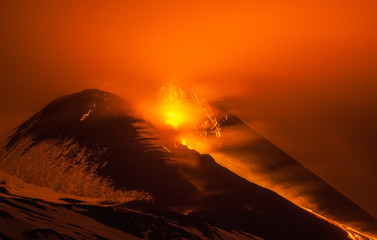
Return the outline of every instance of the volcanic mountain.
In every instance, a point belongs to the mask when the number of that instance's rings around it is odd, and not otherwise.
[[[297,194],[307,194],[327,211],[340,219],[371,222],[376,220],[259,135],[245,144],[228,145],[224,142],[221,149],[213,155],[202,154],[179,143],[162,143],[159,133],[152,124],[140,118],[132,106],[122,99],[110,93],[92,89],[61,97],[52,102],[17,128],[8,136],[4,137],[0,158],[0,170],[22,179],[27,183],[49,188],[59,193],[67,193],[78,197],[89,197],[103,200],[94,205],[75,199],[68,199],[68,204],[57,203],[18,195],[4,185],[0,201],[1,236],[6,239],[17,235],[15,228],[22,229],[24,238],[47,239],[54,237],[58,239],[76,239],[80,234],[83,239],[125,239],[129,238],[166,239],[293,239],[317,240],[370,239],[340,225],[336,225],[298,206],[274,192],[258,185],[248,176],[224,164],[225,156],[252,162],[275,181],[298,186],[296,181],[310,179],[319,190],[304,190]],[[219,121],[224,129],[245,128],[252,134],[257,134],[234,115],[219,116]],[[300,170],[281,175],[275,174],[275,170],[289,165]],[[72,216],[88,223],[90,218],[93,223],[78,227]],[[57,221],[66,215],[64,224]]]
[[[218,121],[226,137],[218,139],[221,143],[219,148],[210,153],[216,160],[220,164],[248,180],[270,189],[302,207],[309,208],[322,215],[345,224],[351,224],[364,231],[370,232],[377,235],[377,220],[371,215],[357,205],[334,188],[266,139],[241,120],[236,116],[221,109],[218,114]],[[237,138],[236,137],[241,139],[240,141],[228,140]]]

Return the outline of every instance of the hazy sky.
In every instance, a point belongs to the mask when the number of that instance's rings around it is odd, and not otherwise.
[[[98,88],[106,82],[112,81],[105,89],[120,95],[131,102],[137,102],[160,88],[163,83],[172,79],[184,85],[192,85],[210,100],[222,98],[230,102],[238,114],[259,132],[368,211],[377,216],[377,76],[377,0],[365,1],[291,1],[142,1],[36,1],[0,1],[0,134],[4,133],[29,117],[58,96],[88,88]]]

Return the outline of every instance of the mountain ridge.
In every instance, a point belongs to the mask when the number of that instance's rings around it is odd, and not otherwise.
[[[115,95],[99,90],[84,90],[84,91],[58,98],[24,123],[9,137],[5,147],[5,153],[1,154],[0,169],[6,169],[11,173],[35,183],[48,171],[53,172],[59,170],[55,175],[63,174],[78,166],[81,174],[79,179],[85,189],[85,179],[93,181],[99,178],[98,185],[108,180],[113,190],[134,191],[147,194],[150,198],[140,195],[134,199],[125,203],[125,205],[143,209],[143,211],[155,211],[166,214],[176,213],[182,218],[191,217],[228,231],[240,231],[269,239],[332,239],[348,239],[349,233],[297,206],[270,190],[264,188],[220,165],[209,154],[201,154],[180,144],[168,146],[169,151],[158,145],[158,134],[148,127],[149,123],[137,117],[129,104]],[[32,160],[33,164],[24,169],[20,168]],[[112,215],[122,218],[122,214],[116,211]],[[24,145],[20,144],[26,139],[32,141]],[[53,182],[63,178],[54,179],[54,174],[50,174]],[[88,115],[83,119],[84,113]]]

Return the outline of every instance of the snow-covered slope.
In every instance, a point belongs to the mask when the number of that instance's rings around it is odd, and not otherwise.
[[[163,146],[159,145],[159,137],[150,124],[138,118],[128,103],[113,94],[97,90],[87,90],[61,97],[54,101],[28,120],[4,139],[0,157],[0,170],[26,181],[28,191],[17,192],[17,180],[4,180],[10,194],[1,195],[1,207],[4,216],[1,232],[17,239],[16,234],[32,234],[36,239],[44,237],[62,239],[70,237],[77,239],[81,233],[87,239],[105,238],[112,239],[128,239],[128,234],[138,238],[159,239],[253,239],[258,236],[264,239],[273,239],[338,240],[349,239],[350,235],[344,229],[301,208],[272,191],[253,183],[251,179],[245,179],[219,164],[209,155],[201,154],[178,143]],[[49,192],[35,186],[51,188],[50,198],[37,194]],[[76,219],[80,219],[84,225],[77,224]],[[60,194],[70,194],[64,197],[56,197]],[[11,232],[12,226],[18,229]]]
[[[110,205],[98,199],[83,197],[56,192],[50,189],[26,183],[22,180],[0,171],[0,239],[128,239],[209,239],[262,239],[250,234],[234,231],[227,231],[205,223],[195,222],[190,223],[190,218],[183,222],[176,218],[170,219],[148,212],[133,210],[121,205]]]

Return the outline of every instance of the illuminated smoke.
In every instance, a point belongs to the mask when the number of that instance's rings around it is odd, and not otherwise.
[[[169,83],[162,87],[159,92],[158,98],[153,101],[142,106],[142,111],[146,118],[157,126],[164,128],[166,132],[170,132],[170,135],[174,135],[174,137],[168,136],[170,138],[179,138],[174,140],[189,146],[189,139],[193,137],[199,137],[212,136],[221,137],[221,129],[217,120],[217,116],[215,112],[207,101],[192,90]],[[172,130],[166,129],[170,127]]]
[[[296,189],[287,184],[274,181],[275,174],[279,175],[282,172],[266,172],[259,166],[253,163],[254,155],[248,155],[244,158],[240,155],[233,156],[226,153],[222,153],[221,149],[232,146],[236,149],[256,140],[254,135],[250,133],[241,127],[221,128],[222,118],[227,120],[229,114],[211,106],[204,98],[198,96],[194,91],[185,89],[172,84],[169,84],[161,88],[158,101],[154,106],[160,123],[173,127],[175,136],[175,145],[180,144],[184,145],[201,153],[207,153],[214,157],[216,162],[242,177],[261,186],[276,192],[295,204],[305,209],[319,217],[337,226],[347,232],[349,238],[353,240],[366,239],[376,239],[372,237],[362,234],[354,227],[336,222],[330,218],[318,214],[318,207],[309,197],[304,194],[302,189],[304,186],[299,186],[300,189]],[[296,169],[283,169],[278,169],[287,173],[285,174],[295,174]],[[310,184],[304,187],[310,189]]]
[[[170,125],[177,129],[180,125],[189,123],[190,122],[200,136],[206,136],[209,134],[215,134],[218,138],[221,135],[219,123],[217,121],[216,116],[210,105],[208,103],[204,98],[200,97],[191,90],[181,88],[171,83],[162,87],[160,93],[162,101],[161,102],[160,110],[162,110],[162,114],[165,119],[165,123]]]

